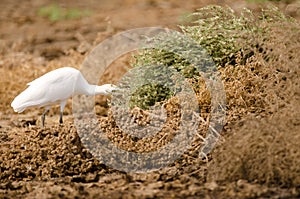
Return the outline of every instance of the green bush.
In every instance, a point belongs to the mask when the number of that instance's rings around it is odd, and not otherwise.
[[[147,109],[152,106],[154,106],[156,102],[161,102],[165,100],[170,98],[173,94],[171,90],[167,87],[163,85],[154,83],[152,84],[146,84],[142,86],[135,92],[131,95],[130,102],[130,107],[133,108],[136,106],[141,108],[143,109]]]
[[[237,15],[231,8],[218,6],[207,6],[196,11],[192,16],[195,20],[192,25],[186,26],[180,26],[183,36],[177,35],[172,33],[159,35],[151,40],[154,44],[154,48],[142,50],[135,57],[134,67],[139,67],[145,65],[163,65],[167,67],[173,67],[186,78],[191,79],[199,78],[201,72],[208,69],[212,69],[213,67],[207,67],[207,60],[210,66],[213,60],[216,68],[224,67],[229,64],[234,66],[239,59],[241,65],[248,59],[256,53],[256,50],[260,52],[264,50],[260,42],[264,42],[268,40],[268,31],[272,25],[281,21],[287,21],[292,20],[284,15],[276,7],[271,7],[261,12],[257,17],[250,10],[246,9]],[[135,93],[135,99],[146,99],[138,96],[146,94],[153,99],[161,100],[167,100],[154,96],[159,95],[154,92],[158,85],[148,85]],[[201,56],[205,60],[193,60],[199,53],[210,55],[211,60],[208,60],[207,56]],[[138,106],[143,103],[134,100],[130,104]],[[198,71],[199,66],[195,67],[195,63],[205,66]],[[194,46],[193,42],[203,48],[202,50]],[[139,108],[149,109],[148,105]],[[192,42],[186,40],[194,40]]]

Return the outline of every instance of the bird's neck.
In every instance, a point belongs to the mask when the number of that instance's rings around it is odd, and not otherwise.
[[[94,85],[95,86],[94,95],[99,95],[99,94],[103,95],[107,95],[107,92],[106,91],[102,86]]]
[[[96,95],[97,85],[89,85],[91,84],[87,85],[85,89],[83,89],[81,94],[83,94],[91,96]]]
[[[94,85],[86,83],[85,85],[80,85],[82,84],[77,85],[76,89],[77,93],[76,91],[77,94],[82,94],[92,96],[101,94],[102,95],[107,95],[107,93],[105,87],[96,85]]]

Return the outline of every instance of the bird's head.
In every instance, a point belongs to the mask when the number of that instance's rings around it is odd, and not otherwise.
[[[109,95],[116,91],[120,90],[121,89],[116,86],[112,84],[103,84],[105,85],[97,86],[95,92],[96,94],[100,94]]]

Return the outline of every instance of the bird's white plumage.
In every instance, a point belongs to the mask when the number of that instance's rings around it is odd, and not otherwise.
[[[59,103],[61,104],[61,111],[63,110],[67,99],[73,95],[78,94],[93,95],[102,94],[106,95],[117,89],[116,87],[110,84],[106,84],[101,86],[94,85],[90,85],[85,79],[78,69],[68,67],[64,67],[52,71],[38,78],[27,84],[28,86],[24,91],[15,98],[11,104],[15,112],[23,112],[26,108],[38,106],[39,107],[48,107],[54,104]]]
[[[80,78],[81,74],[78,70],[68,67],[57,69],[46,74],[42,76],[27,84],[30,86],[19,95],[15,98],[11,105],[16,112],[21,112],[30,107],[37,106],[41,107],[46,106],[63,101],[67,100],[73,93],[75,84],[77,78]]]

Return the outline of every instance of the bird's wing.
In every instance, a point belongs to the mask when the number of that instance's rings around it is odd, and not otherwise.
[[[54,72],[53,71],[42,76],[29,83],[29,87],[26,89],[19,95],[15,98],[11,105],[16,112],[21,112],[29,107],[38,106],[43,106],[51,104],[68,99],[74,91],[74,86],[76,79],[77,73],[73,73],[69,71],[64,70],[58,71]]]
[[[37,86],[31,85],[16,97],[11,104],[11,105],[16,112],[21,112],[25,110],[26,108],[34,106],[45,105],[45,97],[46,91],[41,88],[37,88]],[[41,86],[43,86],[42,84]]]
[[[62,82],[62,81],[65,77],[63,75],[59,74],[48,73],[44,75],[26,84],[29,86],[44,84],[49,84],[47,85],[54,84],[56,82]]]
[[[63,81],[68,79],[73,78],[79,75],[80,73],[77,69],[69,67],[63,67],[49,72],[34,80],[26,84],[28,85],[30,85],[28,86],[37,84],[39,85],[42,83],[49,84],[54,84],[57,82],[63,82]]]

